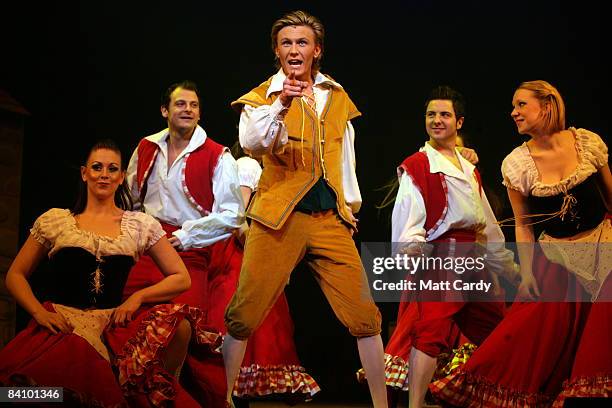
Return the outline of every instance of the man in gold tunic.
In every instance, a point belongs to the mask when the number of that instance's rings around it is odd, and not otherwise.
[[[242,147],[252,156],[263,159],[263,171],[256,194],[246,214],[253,222],[246,244],[239,286],[227,309],[225,318],[228,331],[223,350],[228,381],[228,400],[244,354],[248,337],[264,318],[287,283],[291,272],[302,258],[306,259],[336,315],[357,339],[360,358],[367,375],[374,407],[386,407],[383,350],[381,338],[381,315],[370,295],[367,279],[352,237],[356,227],[355,213],[360,209],[361,198],[355,174],[354,131],[350,120],[361,115],[340,84],[319,71],[323,48],[324,29],[319,19],[301,11],[286,14],[272,25],[272,45],[280,69],[274,76],[231,104],[241,112],[239,136]]]

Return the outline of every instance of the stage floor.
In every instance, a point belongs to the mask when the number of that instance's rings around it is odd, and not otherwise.
[[[301,404],[296,405],[297,407],[312,408],[336,408],[340,407],[347,408],[371,408],[371,405],[366,404],[352,403],[328,403],[310,402],[306,402]],[[271,402],[261,401],[259,402],[251,402],[250,408],[288,408],[289,406],[281,402]],[[440,405],[424,405],[424,408],[440,408]],[[401,405],[404,406],[408,405]]]
[[[297,407],[312,408],[335,408],[339,407],[354,408],[369,408],[372,406],[366,404],[344,403],[326,403],[310,402],[307,402],[296,405]],[[281,402],[267,402],[264,401],[260,402],[252,402],[250,405],[251,408],[288,408],[288,405]]]

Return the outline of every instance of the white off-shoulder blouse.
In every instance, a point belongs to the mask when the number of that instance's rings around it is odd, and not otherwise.
[[[165,234],[159,222],[152,217],[142,212],[125,211],[122,216],[119,237],[109,237],[80,229],[70,210],[54,208],[41,215],[35,222],[30,232],[34,239],[49,250],[49,258],[63,248],[72,247],[81,247],[98,258],[110,255],[127,255],[133,257],[136,262],[141,255],[158,242]],[[63,316],[73,327],[73,333],[88,342],[105,360],[110,361],[109,352],[102,339],[103,332],[109,323],[114,309],[89,309],[85,310],[60,304],[53,303],[54,310]]]
[[[81,247],[97,257],[112,255],[128,255],[133,257],[135,261],[161,238],[165,233],[157,220],[143,212],[124,211],[121,220],[120,233],[119,237],[110,237],[96,234],[79,228],[75,218],[69,210],[65,209],[53,208],[41,215],[35,222],[30,231],[31,235],[42,245],[49,250],[49,258],[61,249],[67,247]]]
[[[577,129],[572,127],[568,129],[573,133],[578,154],[579,163],[574,172],[563,180],[553,184],[548,184],[540,182],[540,175],[526,143],[514,149],[504,160],[501,167],[503,178],[503,184],[507,187],[520,192],[524,196],[548,197],[564,193],[581,183],[608,163],[608,153],[607,146],[597,134],[585,129]]]

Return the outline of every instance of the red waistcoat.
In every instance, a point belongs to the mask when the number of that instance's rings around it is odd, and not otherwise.
[[[419,190],[423,198],[427,214],[425,225],[426,235],[429,236],[436,230],[443,221],[448,211],[448,192],[444,173],[431,173],[429,161],[426,152],[417,152],[405,159],[399,167],[408,173]],[[482,184],[479,172],[475,168],[474,172],[482,195]]]
[[[192,152],[185,155],[185,163],[182,174],[182,187],[187,198],[195,205],[199,212],[205,215],[205,211],[211,211],[214,200],[212,185],[212,177],[216,166],[221,155],[224,151],[225,147],[215,142],[208,136],[204,143]],[[155,143],[150,141],[145,138],[141,140],[138,146],[137,181],[140,193],[140,199],[143,203],[146,193],[146,183],[153,167],[160,147]]]

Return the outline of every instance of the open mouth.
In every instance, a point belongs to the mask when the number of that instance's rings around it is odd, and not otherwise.
[[[291,59],[287,61],[287,62],[289,66],[294,68],[298,68],[304,63],[300,60],[294,59]]]

